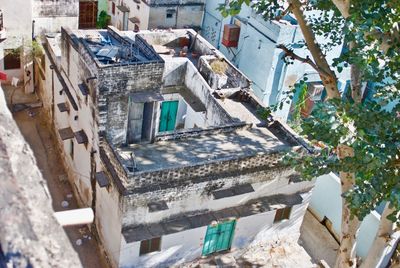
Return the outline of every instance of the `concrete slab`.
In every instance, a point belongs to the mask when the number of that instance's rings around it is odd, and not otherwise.
[[[125,166],[131,166],[131,153],[134,152],[136,164],[139,171],[149,171],[188,166],[214,161],[234,159],[252,156],[259,154],[264,154],[281,151],[289,147],[280,141],[270,132],[267,129],[254,127],[249,129],[244,129],[230,132],[220,133],[213,135],[205,135],[190,137],[184,139],[161,141],[150,144],[134,144],[116,149]]]
[[[317,262],[320,260],[324,260],[330,267],[333,267],[336,259],[337,252],[339,245],[337,242],[329,232],[324,225],[322,225],[308,210],[305,215],[303,223],[301,227],[301,231],[300,242],[309,255]]]

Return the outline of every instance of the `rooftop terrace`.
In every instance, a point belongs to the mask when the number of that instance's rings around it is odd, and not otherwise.
[[[161,141],[149,144],[136,144],[118,148],[116,151],[120,157],[124,166],[129,168],[133,167],[133,163],[131,153],[134,152],[134,158],[136,162],[136,172],[147,171],[153,171],[197,165],[215,161],[221,161],[233,159],[243,158],[260,154],[266,154],[281,151],[289,148],[269,131],[265,128],[249,128],[209,135],[199,135],[180,139]]]

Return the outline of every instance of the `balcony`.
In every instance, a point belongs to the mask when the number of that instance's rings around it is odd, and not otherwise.
[[[0,42],[4,41],[6,38],[6,31],[4,27],[3,20],[3,13],[0,9]]]

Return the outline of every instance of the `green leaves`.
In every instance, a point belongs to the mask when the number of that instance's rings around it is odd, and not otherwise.
[[[305,118],[300,114],[307,96],[305,79],[285,93],[281,102],[262,111],[262,117],[267,118],[273,112],[282,107],[288,101],[294,100],[292,117],[301,134],[311,141],[318,148],[314,154],[300,154],[292,153],[285,158],[286,162],[291,165],[306,179],[311,179],[320,175],[330,173],[349,172],[355,174],[355,183],[350,191],[343,194],[352,213],[361,219],[382,202],[386,201],[393,205],[396,211],[400,211],[400,41],[400,0],[352,0],[349,17],[343,18],[333,2],[328,0],[302,1],[307,22],[313,33],[324,40],[318,44],[326,55],[332,48],[345,42],[346,46],[338,57],[333,60],[333,65],[339,73],[348,71],[348,67],[356,69],[360,75],[362,84],[369,83],[363,88],[364,96],[363,103],[354,102],[351,98],[351,88],[348,96],[338,99],[317,103],[314,107],[311,115]],[[252,3],[252,7],[267,20],[271,20],[285,13],[291,1],[260,0]],[[250,1],[234,0],[220,8],[224,16],[238,14],[243,4],[250,5]],[[354,157],[338,159],[336,150],[340,144],[349,145],[354,151]],[[357,74],[352,76],[352,82],[358,82]],[[390,216],[393,221],[397,220],[394,214]],[[372,83],[374,95],[368,95],[372,88]]]

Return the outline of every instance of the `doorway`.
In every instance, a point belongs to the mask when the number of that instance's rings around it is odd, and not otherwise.
[[[179,101],[165,101],[161,103],[161,111],[159,128],[159,132],[171,131],[175,129],[178,106]]]
[[[87,29],[96,28],[97,16],[98,8],[97,3],[98,5],[97,1],[95,2],[79,2],[79,29]]]
[[[236,222],[236,220],[231,221],[227,221],[219,223],[215,225],[209,225],[207,229],[203,248],[202,255],[208,255],[212,253],[227,250],[231,248]]]

